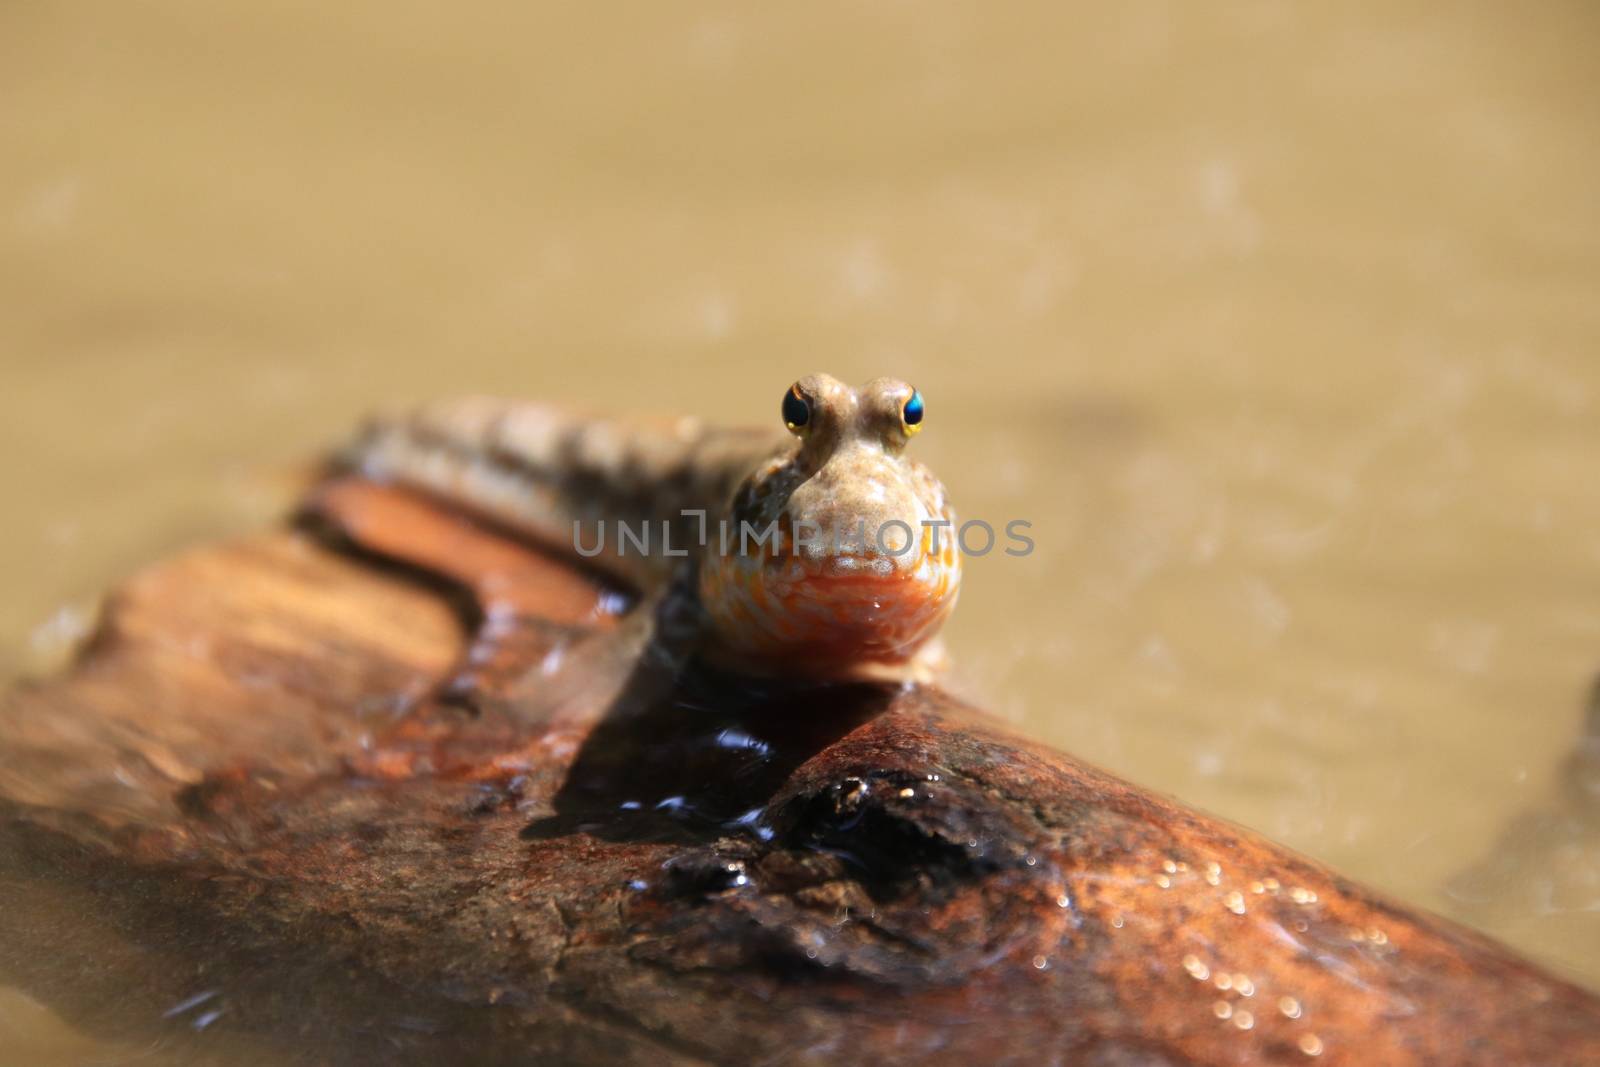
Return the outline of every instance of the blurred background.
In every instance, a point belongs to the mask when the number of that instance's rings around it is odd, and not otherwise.
[[[965,516],[1034,522],[1035,555],[973,560],[951,634],[957,687],[1039,738],[1259,830],[1400,897],[1484,929],[1590,987],[1600,987],[1600,780],[1582,745],[1584,707],[1600,664],[1600,100],[1594,64],[1600,9],[1590,4],[906,3],[539,5],[494,2],[449,10],[381,3],[0,5],[0,587],[0,676],[50,670],[92,622],[97,594],[146,560],[280,516],[304,465],[373,407],[473,391],[775,424],[780,393],[800,373],[902,376],[923,388],[930,414],[914,449],[943,476]],[[0,993],[0,1041],[75,1063],[80,1041],[19,992]]]

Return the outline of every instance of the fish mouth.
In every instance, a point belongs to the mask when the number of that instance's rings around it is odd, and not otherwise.
[[[847,674],[863,664],[903,664],[935,633],[954,605],[960,578],[960,558],[949,542],[936,553],[915,544],[899,555],[860,550],[795,552],[770,546],[762,553],[711,555],[701,564],[700,591],[725,655],[812,674]]]
[[[939,558],[915,554],[903,560],[899,568],[890,556],[846,554],[767,560],[753,577],[761,593],[777,610],[790,616],[798,630],[808,628],[798,621],[807,619],[831,632],[830,640],[863,640],[873,644],[881,637],[910,628],[917,629],[921,621],[945,615],[948,606],[943,603],[950,591],[948,577],[941,573]]]
[[[915,560],[908,566],[889,556],[839,553],[821,556],[797,555],[772,557],[765,563],[769,576],[780,580],[801,581],[824,579],[845,581],[878,582],[909,578],[916,572]]]

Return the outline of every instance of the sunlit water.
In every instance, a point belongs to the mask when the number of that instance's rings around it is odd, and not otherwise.
[[[813,368],[854,380],[894,373],[922,387],[930,414],[914,449],[943,475],[965,516],[1033,522],[1036,554],[973,560],[951,634],[959,687],[1039,737],[1286,842],[1404,899],[1475,924],[1577,979],[1600,986],[1600,819],[1566,779],[1600,652],[1600,112],[1592,52],[1600,20],[1592,6],[1231,5],[926,5],[633,5],[625,17],[582,6],[481,5],[456,19],[385,4],[228,6],[172,0],[154,5],[0,8],[0,472],[9,506],[0,537],[0,672],[49,668],[91,620],[96,593],[146,560],[277,515],[300,464],[374,406],[473,390],[745,421],[775,419],[782,388]],[[81,1041],[25,999],[0,1000],[0,1024],[68,1063]],[[1519,815],[1544,829],[1503,837]]]

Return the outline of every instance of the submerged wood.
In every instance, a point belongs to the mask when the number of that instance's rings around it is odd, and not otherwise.
[[[304,1062],[647,1063],[1479,1064],[1600,1062],[1600,1001],[1470,932],[1394,904],[1281,847],[1016,736],[937,689],[759,683],[629,650],[620,594],[572,567],[393,489],[343,482],[321,496],[322,531],[288,529],[189,553],[133,578],[110,599],[98,634],[66,675],[12,692],[0,706],[0,964],[5,977],[89,1032],[138,1043],[159,1039],[185,1062],[238,1062],[241,1047]],[[498,655],[471,665],[472,711],[440,698],[463,644],[462,617],[499,628]]]

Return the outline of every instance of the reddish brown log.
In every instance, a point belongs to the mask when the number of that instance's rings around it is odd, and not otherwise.
[[[667,1063],[1476,1064],[1600,1062],[1600,1002],[1476,935],[1397,906],[1282,848],[1017,737],[934,689],[756,683],[697,667],[677,676],[644,661],[582,656],[613,629],[613,592],[576,570],[394,491],[346,482],[322,497],[322,512],[369,552],[410,563],[406,569],[343,552],[308,532],[280,532],[191,553],[134,578],[109,604],[98,637],[66,676],[12,693],[0,707],[0,958],[6,976],[87,1029],[134,1041],[161,1035],[191,1061],[233,1062],[242,1042],[302,1061]],[[472,679],[487,698],[473,714],[432,699],[460,654],[462,593],[480,614],[511,621],[508,660]],[[510,669],[566,657],[566,689],[543,700],[540,670],[512,685]]]

